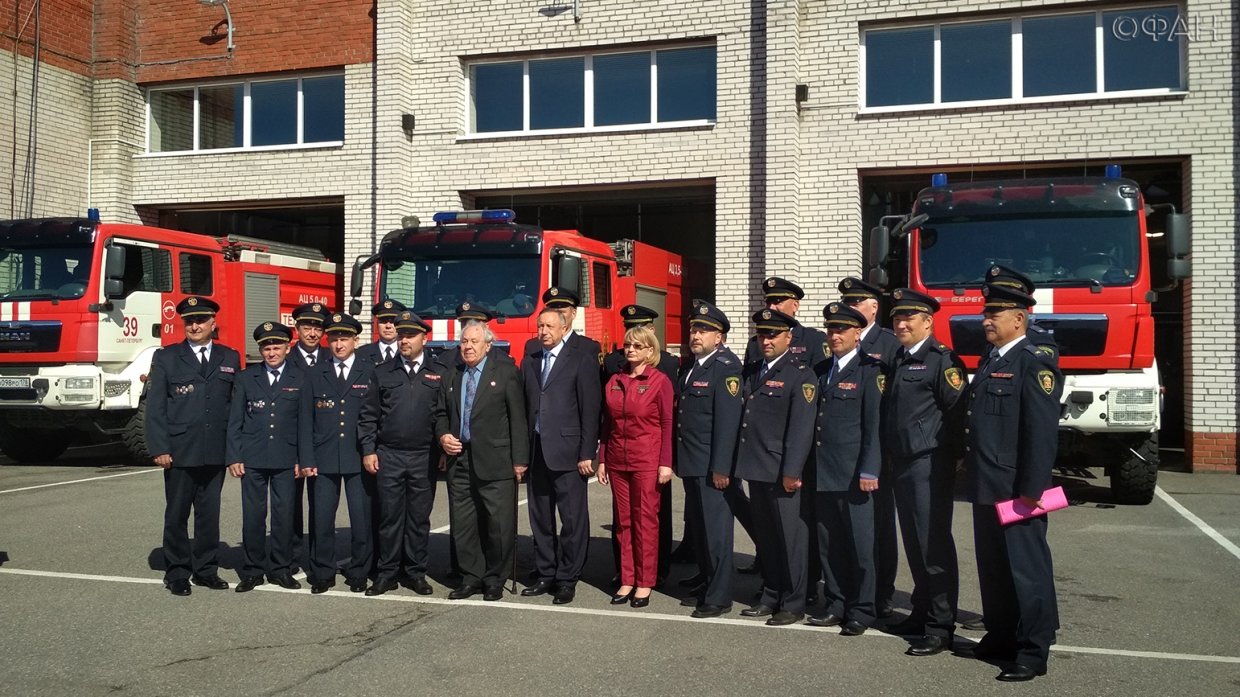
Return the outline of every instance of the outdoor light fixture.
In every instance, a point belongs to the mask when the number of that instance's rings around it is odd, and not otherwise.
[[[410,113],[402,113],[401,118],[401,128],[408,134],[412,133],[415,129],[416,123],[415,115]]]
[[[230,11],[228,0],[198,0],[199,3],[206,6],[222,6],[224,10],[225,16],[224,22],[227,26],[227,50],[231,53],[234,49],[233,33],[234,27]]]

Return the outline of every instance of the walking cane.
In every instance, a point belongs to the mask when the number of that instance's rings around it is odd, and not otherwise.
[[[518,488],[521,482],[514,476],[513,501],[512,509],[513,513],[513,533],[511,587],[508,591],[515,595],[517,591],[517,563],[518,549],[517,551],[519,537],[518,528],[518,499],[519,495]]]

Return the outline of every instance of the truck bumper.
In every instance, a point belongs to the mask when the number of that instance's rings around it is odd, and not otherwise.
[[[1159,376],[1156,367],[1138,371],[1110,372],[1093,375],[1066,375],[1062,400],[1063,410],[1060,425],[1064,428],[1087,434],[1106,433],[1148,433],[1160,429],[1162,398]]]
[[[30,368],[28,372],[10,369],[0,375],[0,409],[41,409],[71,411],[119,410],[136,408],[142,385],[135,386],[131,377],[104,372],[97,366],[88,364]]]

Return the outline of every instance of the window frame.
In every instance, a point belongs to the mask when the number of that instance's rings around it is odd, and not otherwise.
[[[647,47],[619,46],[583,52],[543,52],[481,58],[462,58],[464,82],[461,133],[457,137],[457,141],[502,138],[554,136],[572,134],[587,134],[711,127],[718,123],[719,93],[719,59],[717,42],[712,41],[669,44]],[[694,48],[711,48],[715,50],[715,118],[668,121],[658,121],[658,52]],[[594,125],[594,57],[637,53],[650,53],[650,120],[646,122],[600,126]],[[530,129],[530,84],[529,63],[533,61],[581,57],[584,61],[583,77],[584,97],[583,127]],[[474,131],[473,70],[476,66],[508,63],[522,63],[522,130],[478,132]]]
[[[328,77],[340,77],[344,81],[345,121],[342,125],[342,134],[347,131],[347,81],[344,71],[321,71],[282,76],[274,75],[242,80],[226,79],[189,83],[175,83],[144,88],[144,152],[137,157],[159,157],[246,152],[326,148],[344,146],[344,139],[327,141],[304,142],[305,111],[304,80]],[[296,81],[296,143],[252,146],[252,113],[251,88],[253,84]],[[241,119],[243,123],[242,146],[227,148],[201,148],[200,89],[239,86],[243,86]],[[188,150],[151,151],[152,121],[151,96],[156,93],[170,91],[183,91],[188,89],[193,91],[192,128],[192,147]]]
[[[181,294],[209,297],[214,296],[214,259],[210,254],[194,251],[179,250],[177,256],[177,277],[176,286]],[[205,259],[207,271],[205,278],[207,289],[203,290],[197,287],[187,287],[186,276],[189,275],[193,280],[193,271],[192,264],[195,259]],[[187,266],[190,273],[186,274]]]
[[[1127,99],[1137,97],[1159,97],[1185,95],[1189,92],[1188,77],[1188,39],[1177,37],[1179,48],[1179,88],[1166,87],[1108,91],[1105,85],[1105,46],[1107,28],[1103,20],[1104,14],[1128,11],[1136,12],[1175,8],[1180,16],[1186,16],[1183,2],[1132,5],[1108,5],[1091,9],[1077,7],[1073,8],[1038,10],[1012,14],[982,15],[939,21],[926,21],[858,27],[858,82],[857,105],[859,114],[877,114],[1047,103]],[[1095,91],[1028,97],[1024,95],[1024,65],[1023,20],[1092,15],[1094,19],[1095,55]],[[942,46],[941,27],[1000,22],[1005,20],[1010,23],[1012,80],[1011,87],[1012,96],[1005,98],[948,102],[942,101]],[[866,105],[867,87],[867,33],[889,30],[923,28],[933,28],[933,102],[871,107]]]

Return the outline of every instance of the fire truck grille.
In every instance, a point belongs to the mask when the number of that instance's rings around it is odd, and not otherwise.
[[[30,321],[0,321],[0,353],[56,352],[60,347],[62,324],[57,320],[47,321],[34,320]]]
[[[1109,401],[1111,405],[1109,416],[1111,423],[1119,425],[1138,425],[1153,424],[1156,415],[1157,401],[1155,390],[1147,388],[1123,389],[1112,390],[1109,394]]]

